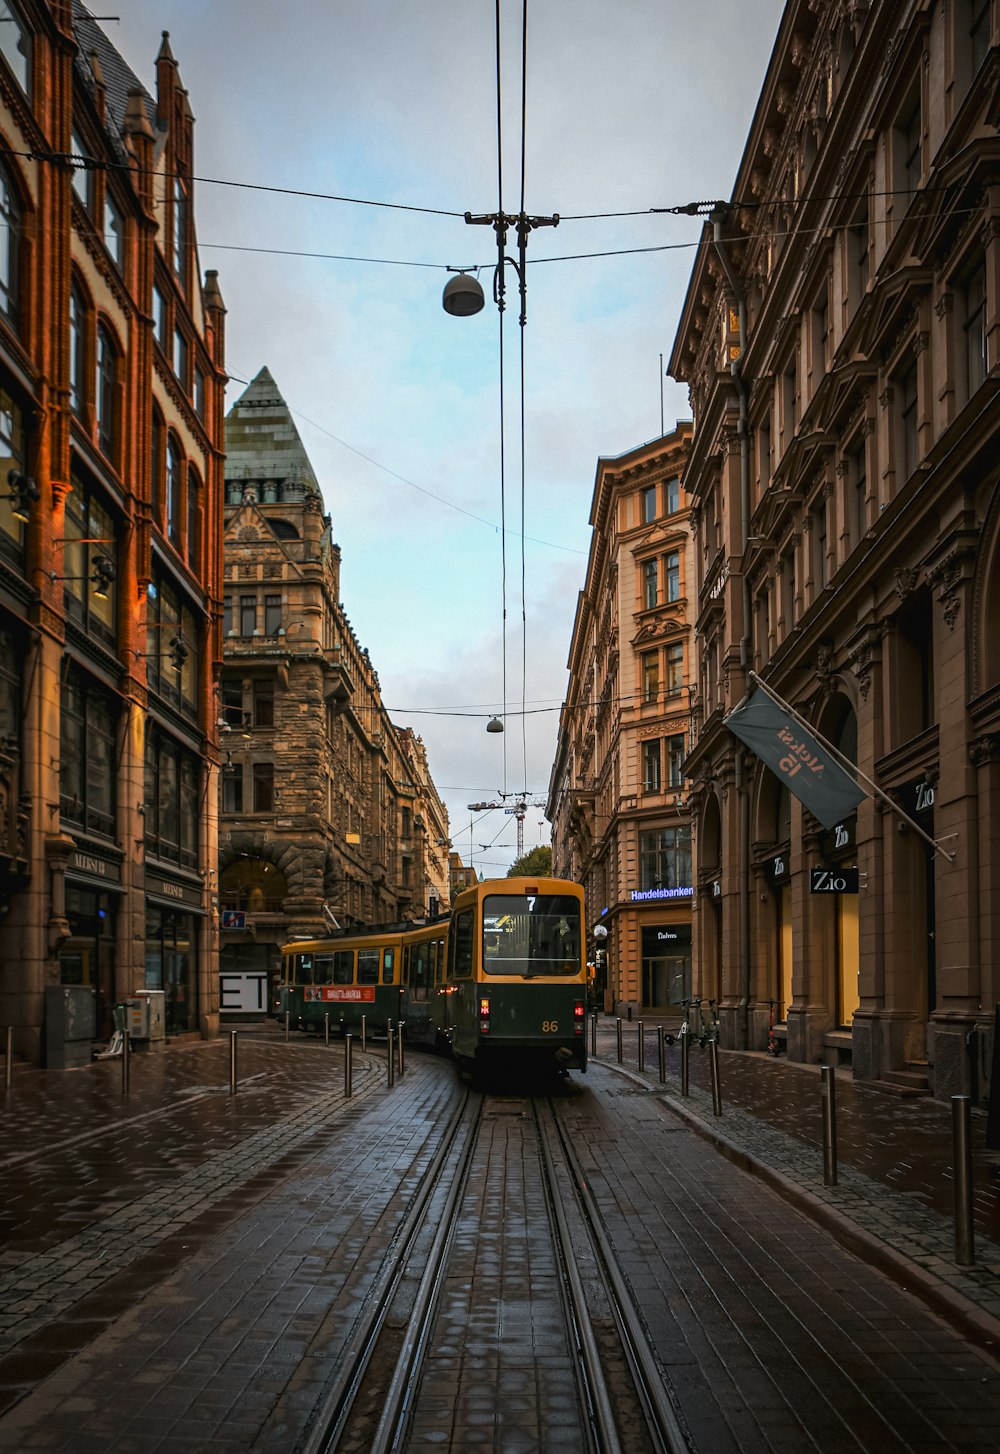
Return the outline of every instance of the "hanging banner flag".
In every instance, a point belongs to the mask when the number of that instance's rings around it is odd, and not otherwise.
[[[764,762],[819,821],[825,828],[830,829],[850,815],[866,794],[825,748],[763,692],[758,691],[746,702],[732,711],[723,723]]]

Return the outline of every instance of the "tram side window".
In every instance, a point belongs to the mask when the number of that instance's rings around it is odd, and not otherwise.
[[[326,985],[332,983],[333,961],[333,954],[317,954],[314,958],[314,966],[313,970],[314,978],[313,982],[317,985]]]
[[[473,934],[474,912],[470,910],[458,914],[455,921],[453,934],[454,950],[453,970],[456,978],[468,978],[472,976],[473,960]]]
[[[299,985],[311,985],[313,981],[313,964],[314,958],[312,954],[302,954],[294,957],[293,962],[295,966],[295,975],[294,982]]]
[[[378,984],[379,954],[378,949],[360,949],[358,953],[358,965],[357,984],[362,985],[374,985]]]
[[[411,982],[411,962],[413,952],[408,945],[403,947],[402,970],[402,982],[404,986],[409,987]]]
[[[341,950],[334,953],[333,980],[334,985],[352,985],[354,976],[353,951],[347,950]]]
[[[383,984],[393,984],[394,959],[394,951],[391,947],[383,950],[383,957],[382,980]]]
[[[426,989],[428,981],[428,959],[431,945],[427,943],[422,943],[414,947],[413,972],[413,989],[418,990]]]

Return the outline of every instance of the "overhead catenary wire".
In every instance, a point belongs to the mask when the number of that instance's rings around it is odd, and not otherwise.
[[[527,661],[526,573],[525,558],[526,500],[526,400],[525,377],[525,312],[522,304],[519,334],[520,338],[520,530],[522,639],[521,708],[522,781],[526,792],[527,774],[526,720],[524,712],[526,695]],[[522,32],[521,159],[520,216],[525,217],[526,177],[527,54],[527,0],[522,0]],[[524,281],[522,277],[521,284],[523,291]]]
[[[503,178],[502,86],[501,63],[501,0],[496,0],[495,14],[497,152],[498,216],[496,227],[499,253],[497,279],[499,290],[498,304],[499,320],[499,406],[500,460],[502,641],[502,687],[503,719],[507,717],[507,634],[506,560],[505,445],[504,352],[504,275]],[[504,731],[502,745],[503,789],[507,789],[507,740]]]

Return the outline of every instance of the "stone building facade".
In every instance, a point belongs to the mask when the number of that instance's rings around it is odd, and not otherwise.
[[[0,31],[0,677],[0,1024],[14,1027],[17,1055],[44,1061],[46,989],[59,987],[94,1007],[77,1025],[84,1056],[112,1031],[114,1005],[139,988],[164,991],[167,1034],[208,1033],[217,1027],[217,922],[213,917],[217,783],[215,672],[220,653],[221,524],[224,312],[214,273],[200,274],[194,224],[194,129],[191,109],[166,35],[156,60],[155,95],[149,94],[83,7],[68,0],[10,0]]]
[[[353,630],[340,595],[340,555],[311,463],[275,381],[264,367],[232,407],[226,421],[224,653],[220,700],[222,753],[219,880],[223,921],[221,961],[224,1006],[239,1014],[265,1009],[280,965],[280,946],[293,937],[324,937],[339,930],[422,918],[448,908],[448,818],[430,775],[421,739],[393,725],[384,706],[374,665]]]
[[[618,457],[598,460],[590,522],[592,535],[585,582],[578,598],[568,662],[570,674],[546,810],[552,825],[553,873],[584,884],[589,926],[606,929],[592,944],[607,1008],[666,1009],[691,997],[691,851],[683,766],[688,751],[692,700],[694,571],[688,498],[682,484],[691,441],[691,425],[682,422],[673,432]]]
[[[669,366],[689,387],[696,428],[685,483],[695,504],[699,667],[696,738],[685,769],[694,780],[696,976],[722,985],[724,1044],[762,1048],[773,1003],[790,1059],[852,1063],[855,1076],[944,1096],[982,1088],[988,1069],[994,1007],[1000,1000],[1000,461],[1000,199],[993,162],[1000,119],[1000,10],[966,0],[841,0],[826,5],[788,0],[730,200],[706,222]],[[722,721],[752,685],[753,669],[941,846],[937,851],[875,795],[828,834],[761,762],[740,749]]]

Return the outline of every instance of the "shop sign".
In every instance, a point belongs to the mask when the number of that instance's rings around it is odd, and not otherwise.
[[[923,777],[903,784],[897,791],[901,806],[906,813],[915,819],[930,818],[933,814],[935,803],[935,784]]]
[[[824,857],[833,858],[839,855],[853,853],[856,842],[856,816],[852,817],[837,824],[830,830],[824,834],[821,840],[821,851]]]
[[[656,958],[680,952],[689,952],[692,940],[691,925],[664,925],[648,926],[644,925],[641,930],[642,942],[642,954],[644,959]]]
[[[267,1008],[267,973],[237,972],[224,971],[220,975],[220,1009],[228,1013],[254,1013],[265,1012]]]
[[[857,894],[859,890],[859,873],[857,868],[835,867],[814,867],[810,869],[810,893],[839,894],[845,893]]]
[[[681,886],[670,888],[661,888],[645,890],[630,890],[631,901],[636,902],[670,899],[685,897],[690,897],[693,893],[693,886]]]
[[[91,878],[97,878],[113,883],[121,883],[121,867],[119,863],[108,860],[95,854],[77,850],[69,861],[68,870],[71,874],[85,875]]]
[[[711,898],[716,899],[721,898],[721,881],[718,879],[712,881],[710,886]]]
[[[790,873],[789,855],[785,854],[779,854],[766,863],[765,870],[768,877],[775,882],[782,880],[788,877]]]
[[[148,896],[161,901],[166,900],[198,910],[203,912],[202,893],[200,886],[187,885],[167,878],[160,874],[147,874],[145,882],[145,890]]]

